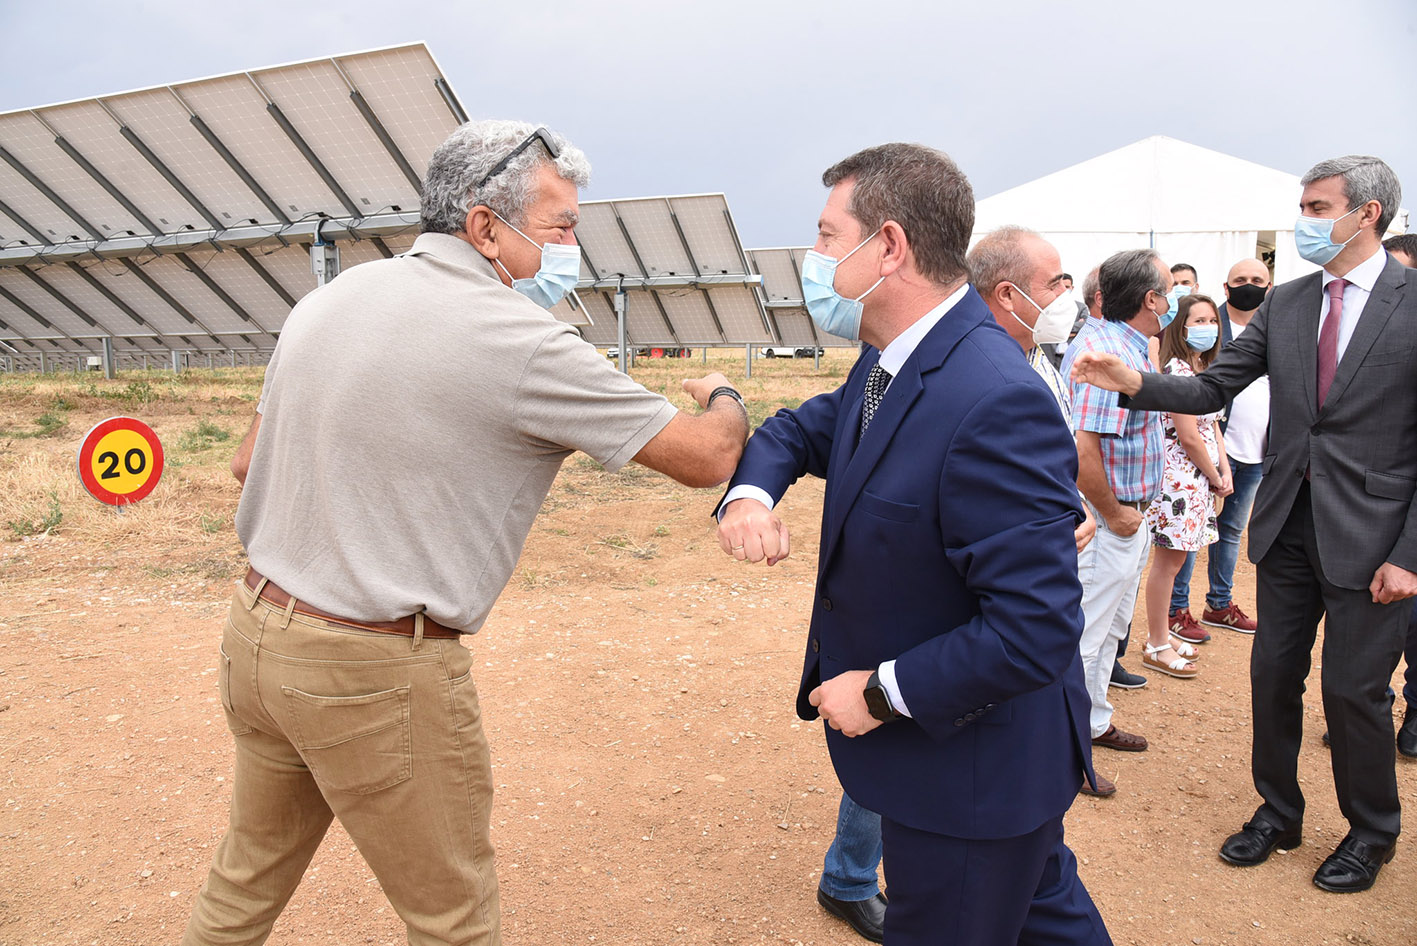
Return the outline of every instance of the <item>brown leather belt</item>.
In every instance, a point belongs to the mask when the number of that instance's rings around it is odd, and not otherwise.
[[[297,600],[293,612],[356,629],[390,634],[412,638],[415,634],[415,615],[406,616],[395,621],[385,622],[358,621],[331,614],[314,607],[306,602]],[[247,587],[254,591],[259,587],[259,597],[278,609],[285,609],[293,597],[253,568],[249,568],[243,580]],[[461,636],[459,632],[424,616],[423,621],[423,637],[430,639],[456,639]]]
[[[1136,500],[1137,501],[1122,500],[1118,500],[1119,505],[1128,507],[1144,513],[1152,503],[1150,501]]]

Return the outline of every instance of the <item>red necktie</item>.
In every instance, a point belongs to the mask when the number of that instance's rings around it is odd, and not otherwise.
[[[1350,283],[1340,277],[1329,282],[1326,290],[1329,297],[1329,310],[1321,329],[1318,342],[1317,367],[1317,405],[1321,409],[1332,384],[1336,370],[1339,329],[1342,317],[1344,288]]]

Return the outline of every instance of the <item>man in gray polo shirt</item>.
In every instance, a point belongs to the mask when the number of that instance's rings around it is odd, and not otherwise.
[[[498,944],[500,937],[497,884],[488,832],[493,785],[468,652],[457,638],[479,629],[514,567],[534,518],[563,460],[578,449],[615,471],[632,459],[694,487],[716,485],[733,473],[747,435],[747,418],[738,395],[718,373],[683,384],[704,411],[690,416],[621,374],[546,308],[558,301],[579,273],[577,194],[590,175],[585,156],[554,133],[522,122],[492,121],[464,124],[434,153],[427,170],[420,235],[408,254],[355,267],[306,297],[291,313],[269,367],[258,414],[232,465],[244,488],[235,524],[252,565],[233,602],[221,645],[219,690],[237,751],[230,824],[189,922],[184,944],[263,943],[335,816],[340,818],[417,944]]]

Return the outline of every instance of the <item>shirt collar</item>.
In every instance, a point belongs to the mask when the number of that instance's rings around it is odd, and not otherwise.
[[[909,326],[883,349],[878,364],[893,377],[897,375],[906,361],[933,327],[956,305],[963,299],[969,288],[969,283],[965,282],[952,294]]]
[[[1350,270],[1343,278],[1351,284],[1355,285],[1367,292],[1371,293],[1377,279],[1381,274],[1387,262],[1387,254],[1385,249],[1381,246],[1369,257]],[[1326,291],[1328,286],[1336,277],[1326,270],[1322,270],[1322,288]]]
[[[492,264],[484,257],[468,242],[452,234],[438,233],[422,233],[415,240],[414,244],[404,255],[413,256],[427,254],[451,264],[475,270],[480,274],[496,277]]]
[[[1125,343],[1144,352],[1148,352],[1148,338],[1139,331],[1126,322],[1120,321],[1111,321],[1107,323],[1120,330],[1120,336]]]

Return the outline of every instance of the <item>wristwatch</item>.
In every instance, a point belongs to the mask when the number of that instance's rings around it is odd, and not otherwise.
[[[880,680],[879,671],[873,671],[867,682],[863,695],[869,711],[872,717],[883,722],[890,722],[900,718],[902,714],[898,713],[891,704],[888,693]]]

